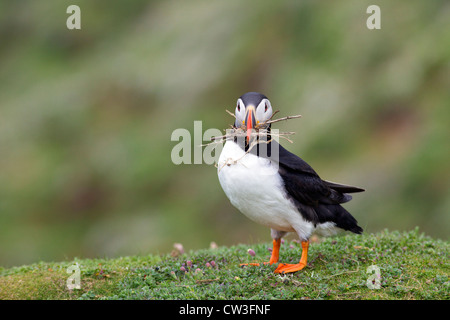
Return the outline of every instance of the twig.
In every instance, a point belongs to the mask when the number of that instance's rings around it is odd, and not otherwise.
[[[272,119],[274,115],[278,113],[279,111],[280,110],[275,110],[277,111],[274,111],[270,118],[269,117],[268,121]]]
[[[235,118],[236,118],[235,114],[234,114],[228,110],[226,109],[225,111],[229,114]]]
[[[293,141],[284,136],[280,135],[279,136],[279,137],[284,139],[288,141],[289,143],[293,143]],[[295,133],[290,133],[293,134]]]
[[[291,143],[294,142],[285,136],[295,134],[295,132],[277,132],[279,133],[271,132],[266,131],[269,124],[287,120],[291,119],[300,118],[301,115],[288,116],[283,118],[272,120],[273,116],[279,112],[278,110],[275,110],[269,119],[255,126],[256,131],[251,132],[251,137],[264,137],[271,136],[275,137],[282,138]],[[231,126],[232,130],[229,130],[225,135],[213,137],[209,138],[211,142],[201,146],[207,146],[211,144],[216,144],[221,143],[225,140],[231,138],[241,137],[245,137],[247,134],[245,127],[236,128],[233,126]],[[252,142],[244,155],[246,154],[256,145],[263,142],[269,144],[272,140],[271,138],[267,141],[263,141],[263,139],[257,139]],[[233,113],[226,109],[225,111],[230,115],[236,118],[236,117]],[[229,163],[227,161],[225,164]]]
[[[279,110],[275,110],[277,111],[274,111],[270,118],[266,121],[260,124],[260,126],[267,124],[275,123],[281,121],[283,121],[291,119],[299,118],[303,117],[301,115],[287,116],[286,117],[273,120],[271,120],[275,114],[276,114],[280,111]],[[235,114],[226,109],[225,111],[229,114],[235,118],[236,118]]]
[[[292,116],[286,116],[286,117],[273,120],[270,120],[263,123],[265,124],[269,124],[281,121],[289,120],[290,119],[299,118],[303,117],[300,115],[296,115]]]
[[[228,138],[237,137],[242,137],[246,136],[246,132],[244,131],[240,128],[233,130],[225,135],[221,136],[211,137],[210,140],[212,141],[219,140],[223,140]],[[263,130],[256,132],[252,132],[252,136],[263,137],[265,137],[269,135],[273,136],[282,137],[286,139],[291,142],[293,142],[292,141],[283,136],[290,135],[292,135],[296,133],[294,132],[278,132],[280,133],[270,132],[270,133],[265,130]]]

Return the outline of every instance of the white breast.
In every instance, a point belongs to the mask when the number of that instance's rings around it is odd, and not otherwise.
[[[235,143],[231,141],[227,141],[220,156],[218,164],[218,175],[220,183],[225,193],[233,205],[249,218],[264,225],[279,231],[296,232],[303,238],[308,238],[314,228],[312,223],[305,221],[292,202],[287,198],[282,179],[275,164],[268,159],[262,158],[250,153],[246,153]]]

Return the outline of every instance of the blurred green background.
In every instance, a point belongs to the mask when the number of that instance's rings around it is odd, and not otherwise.
[[[169,138],[175,128],[185,128],[192,132],[194,120],[203,120],[203,130],[211,128],[225,129],[234,121],[224,110],[233,110],[237,97],[250,90],[267,94],[279,116],[302,114],[303,118],[277,124],[276,128],[296,132],[293,144],[283,143],[287,149],[301,156],[325,179],[360,186],[368,190],[345,205],[368,233],[386,228],[407,230],[417,226],[428,235],[448,240],[450,225],[450,1],[372,1],[123,1],[1,0],[0,5],[0,265],[5,267],[43,260],[61,260],[76,257],[114,257],[125,255],[169,252],[175,242],[182,243],[187,250],[208,247],[212,240],[221,245],[270,240],[270,230],[250,221],[232,207],[221,189],[214,165],[173,165],[170,156],[175,143]],[[375,3],[381,7],[381,30],[368,30],[366,7]],[[68,30],[66,9],[71,3],[81,7],[81,30]]]

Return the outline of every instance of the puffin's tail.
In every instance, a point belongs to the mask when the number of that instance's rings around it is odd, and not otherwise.
[[[362,234],[363,230],[359,225],[358,227],[357,220],[344,208],[338,204],[321,204],[315,209],[319,218],[319,222],[323,222],[330,221],[336,223],[336,226],[342,229],[358,234]]]

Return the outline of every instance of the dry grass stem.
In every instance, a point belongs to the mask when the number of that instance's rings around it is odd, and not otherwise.
[[[283,117],[278,119],[272,120],[273,116],[279,112],[278,110],[273,112],[272,116],[266,121],[256,125],[256,131],[252,131],[251,137],[267,137],[269,134],[266,129],[269,124],[292,119],[300,118],[302,115],[296,115]],[[241,137],[246,137],[246,130],[244,127],[238,128],[231,126],[231,130],[228,130],[227,134],[220,136],[212,137],[211,139],[212,143],[221,143],[225,140],[230,138]],[[293,144],[293,141],[286,137],[290,135],[295,134],[295,132],[275,132],[271,131],[270,136],[284,139]],[[224,110],[229,114],[235,118],[234,114],[228,110]],[[263,142],[268,143],[272,140],[266,141],[260,141],[260,139],[257,139],[258,143]],[[205,146],[211,144],[211,143],[204,145]]]
[[[286,116],[286,117],[273,120],[266,121],[265,124],[269,124],[279,122],[279,121],[283,121],[297,118],[301,118],[303,116],[299,115],[296,115],[292,116]]]

